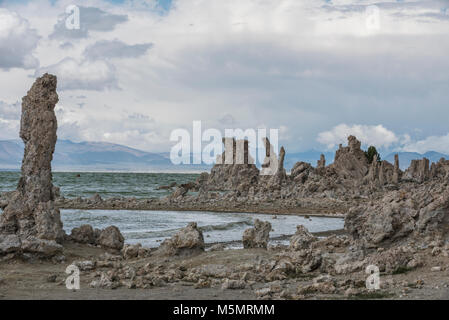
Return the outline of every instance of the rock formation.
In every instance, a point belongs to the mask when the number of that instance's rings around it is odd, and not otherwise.
[[[121,233],[119,229],[115,226],[109,226],[100,232],[99,237],[98,235],[97,243],[101,246],[106,249],[115,250],[119,251],[123,248],[124,244],[124,238]]]
[[[397,167],[392,165],[392,164],[385,160],[379,162],[377,155],[374,155],[372,163],[370,165],[369,170],[367,176],[363,179],[367,182],[369,182],[378,187],[381,187],[387,184],[393,184],[391,183],[397,184],[401,175],[401,172],[399,168],[399,162],[397,162]]]
[[[98,229],[94,229],[91,225],[84,225],[73,229],[70,235],[70,239],[78,243],[97,245],[99,245],[103,248],[112,251],[120,251],[124,246],[124,238],[119,229],[114,226],[110,226],[102,230]]]
[[[273,146],[270,142],[268,138],[264,137],[263,140],[265,147],[265,151],[266,153],[265,157],[260,174],[260,175],[265,176],[273,176],[277,171],[279,162],[277,157]]]
[[[311,164],[304,162],[296,162],[294,166],[291,171],[290,177],[292,178],[295,183],[298,183],[303,184],[314,170],[314,169],[311,165]]]
[[[394,166],[393,170],[392,183],[397,184],[400,182],[402,172],[401,172],[399,164],[399,159],[398,154],[395,154],[394,159],[395,159]]]
[[[78,243],[92,244],[96,244],[99,236],[99,230],[96,232],[91,225],[81,225],[80,227],[72,229],[70,236],[72,240]]]
[[[436,185],[431,193],[433,195],[429,197],[429,190],[424,187],[422,189],[414,190],[410,192],[400,191],[393,191],[386,194],[381,200],[351,208],[345,218],[345,229],[360,246],[368,248],[388,244],[409,236],[413,234],[415,239],[422,237],[429,236],[433,238],[449,238],[449,190]]]
[[[54,110],[55,106],[58,101],[58,96],[56,92],[57,80],[53,75],[46,74],[36,80],[32,87],[22,101],[22,111],[20,135],[25,145],[24,157],[22,163],[21,176],[17,190],[13,195],[0,218],[0,253],[21,251],[39,254],[46,256],[55,255],[63,250],[60,244],[64,237],[59,211],[54,204],[51,164],[56,142],[57,121]]]
[[[320,156],[320,160],[317,160],[317,167],[315,168],[320,169],[324,169],[326,165],[326,162],[324,154],[321,154]]]
[[[425,158],[418,160],[412,160],[410,166],[405,172],[403,176],[403,179],[416,182],[421,183],[429,179],[430,177],[429,163],[429,159]]]
[[[248,190],[250,185],[257,184],[259,176],[259,170],[254,163],[254,160],[250,157],[248,147],[248,140],[236,140],[232,138],[224,138],[223,142],[225,146],[225,150],[222,155],[218,156],[217,162],[212,169],[207,181],[207,187],[211,190],[233,190],[242,185],[244,185],[239,189]]]
[[[182,229],[178,232],[171,238],[164,241],[161,245],[158,250],[158,254],[166,255],[171,256],[188,256],[200,253],[204,251],[204,238],[202,232],[198,228],[197,223],[193,222],[188,224],[188,226]]]
[[[267,248],[268,243],[269,239],[269,234],[272,228],[271,223],[262,221],[256,219],[254,224],[254,228],[250,228],[244,231],[243,238],[242,240],[244,248]]]
[[[269,185],[272,187],[276,187],[280,188],[282,186],[283,182],[287,180],[287,175],[284,166],[285,155],[285,151],[284,147],[281,147],[279,154],[278,165],[275,167],[277,168],[275,173],[274,174],[270,179]]]
[[[348,136],[348,146],[344,148],[341,144],[336,152],[334,162],[331,166],[340,177],[356,181],[360,181],[364,178],[368,171],[369,164],[364,152],[361,149],[361,142],[353,136]]]
[[[372,163],[370,165],[367,176],[366,175],[365,180],[372,183],[376,183],[378,179],[379,175],[379,165],[378,156],[376,155],[374,155]]]
[[[441,180],[447,180],[449,176],[449,160],[444,160],[446,159],[442,158],[436,163],[432,163],[430,171],[430,175],[432,179]]]
[[[297,251],[296,250],[308,249],[310,245],[312,242],[317,240],[317,238],[310,233],[303,225],[297,225],[297,230],[295,234],[290,240],[290,249]]]

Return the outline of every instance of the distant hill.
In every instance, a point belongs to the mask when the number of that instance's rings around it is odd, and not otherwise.
[[[151,153],[116,144],[100,142],[84,142],[76,143],[69,140],[58,140],[55,150],[54,158],[52,164],[53,169],[57,171],[148,171],[158,172],[165,171],[171,172],[174,171],[202,171],[209,168],[206,166],[197,165],[195,166],[174,166],[171,162],[167,153]],[[20,169],[24,147],[23,142],[19,140],[10,140],[6,141],[0,141],[0,169]]]
[[[121,145],[101,142],[82,142],[76,143],[69,140],[58,140],[52,165],[55,171],[134,171],[157,172],[196,172],[209,171],[212,166],[204,165],[184,165],[176,166],[171,163],[169,153],[155,153],[147,152]],[[24,146],[22,140],[6,140],[0,142],[0,169],[5,170],[16,170],[20,169],[23,153]],[[284,166],[289,171],[297,161],[310,162],[314,167],[322,152],[325,156],[327,165],[332,163],[334,159],[334,152],[323,152],[315,150],[303,152],[289,153],[287,149]],[[400,168],[404,170],[409,167],[411,160],[416,159],[428,158],[432,162],[436,162],[443,157],[449,160],[449,156],[438,152],[431,151],[424,154],[409,152],[399,152]],[[381,159],[394,163],[394,152]]]
[[[390,162],[390,163],[394,163],[394,155],[398,153],[399,159],[399,163],[401,170],[405,170],[406,169],[410,166],[411,160],[426,158],[430,159],[430,163],[434,162],[438,162],[441,158],[449,159],[448,155],[433,151],[430,151],[423,154],[418,153],[414,152],[402,152],[392,153],[386,156],[383,160],[386,160]]]
[[[58,140],[52,164],[54,170],[59,171],[151,171],[156,172],[197,171],[209,171],[212,166],[204,165],[184,165],[176,166],[171,163],[169,152],[161,153],[153,153],[147,152],[121,145],[101,142],[82,142],[76,143],[69,140]],[[23,150],[24,146],[22,140],[8,140],[6,141],[0,141],[0,169],[16,170],[20,168],[23,155]],[[313,150],[308,152],[290,153],[287,150],[285,161],[285,169],[290,170],[297,161],[310,162],[314,167],[322,152]],[[332,152],[325,152],[327,164],[332,163],[334,155]]]

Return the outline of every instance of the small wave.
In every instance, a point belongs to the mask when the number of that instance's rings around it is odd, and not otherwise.
[[[237,228],[237,227],[252,226],[252,221],[250,220],[245,220],[241,221],[233,222],[223,224],[215,225],[208,225],[199,227],[200,230],[204,232],[209,232],[219,230],[229,230]]]
[[[180,230],[179,228],[177,229],[172,229],[156,231],[146,231],[132,232],[134,231],[128,232],[124,232],[125,239],[144,239],[159,238],[163,238],[170,237]],[[220,230],[220,231],[225,230],[230,230],[242,227],[248,226],[252,226],[251,220],[242,220],[244,221],[239,221],[222,224],[216,225],[209,225],[198,227],[203,232],[210,232]]]

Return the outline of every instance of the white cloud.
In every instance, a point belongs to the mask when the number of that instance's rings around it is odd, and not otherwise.
[[[18,139],[19,135],[20,121],[16,120],[10,120],[4,119],[0,117],[0,140]]]
[[[100,91],[108,89],[118,88],[116,76],[115,67],[108,62],[102,61],[83,61],[79,62],[71,58],[66,58],[56,64],[41,68],[36,72],[36,76],[39,76],[47,72],[56,75],[58,78],[58,90],[95,90]]]
[[[0,117],[4,120],[16,120],[20,119],[21,108],[21,104],[18,102],[13,104],[9,104],[2,101],[0,101]]]
[[[405,144],[401,149],[401,151],[424,153],[428,151],[434,151],[442,153],[449,154],[449,133],[442,136],[430,136],[424,139],[416,141],[411,141]]]
[[[21,68],[30,69],[38,67],[39,63],[38,59],[33,54],[34,49],[36,48],[40,38],[35,30],[30,28],[28,21],[20,16],[16,13],[0,7],[0,68],[6,69],[15,68]]]
[[[109,40],[101,40],[87,47],[84,52],[84,56],[88,59],[95,60],[99,60],[111,58],[136,58],[141,56],[145,54],[153,45],[150,43],[146,43],[133,45],[129,45],[121,41],[117,40],[107,41]]]
[[[372,4],[370,0],[335,0],[328,2],[313,0],[287,0],[271,1],[249,0],[179,0],[173,2],[173,8],[162,16],[153,10],[155,1],[126,1],[120,5],[101,0],[79,0],[76,4],[99,8],[90,11],[85,29],[79,34],[64,35],[65,30],[54,27],[70,0],[38,0],[34,1],[8,1],[8,6],[21,14],[42,37],[33,55],[45,66],[36,72],[52,71],[58,75],[60,100],[68,113],[61,119],[59,131],[61,137],[88,140],[104,140],[136,146],[148,150],[168,151],[170,130],[177,128],[191,129],[192,120],[203,120],[205,127],[220,128],[232,122],[242,128],[258,128],[260,123],[269,128],[282,128],[283,144],[290,152],[322,147],[316,140],[318,133],[330,131],[327,145],[337,143],[337,133],[329,129],[339,124],[381,124],[386,131],[403,133],[415,128],[421,128],[421,137],[438,135],[447,129],[449,71],[448,20],[432,18],[445,1],[375,1],[381,11],[381,29],[374,34],[366,31],[364,6]],[[33,80],[34,72],[12,69],[1,73],[2,93],[0,100],[15,101],[26,93]],[[372,143],[387,146],[391,139],[381,130],[373,136],[373,129],[363,129]],[[155,43],[149,54],[137,55],[127,49],[130,44],[144,44]],[[153,119],[154,123],[138,123],[132,114],[141,114]],[[403,136],[396,134],[397,141],[389,147],[408,145],[417,138],[402,141]],[[117,53],[97,43],[120,43]],[[106,56],[108,61],[89,61],[90,52],[95,57]],[[0,65],[9,59],[0,54]],[[136,3],[148,3],[149,7],[136,6]],[[84,95],[85,99],[76,99],[77,95]],[[120,59],[132,55],[133,59]]]
[[[66,20],[71,14],[64,13],[60,15],[57,23],[54,27],[54,31],[49,37],[53,39],[72,39],[87,38],[92,31],[103,32],[108,32],[114,30],[117,25],[128,21],[128,15],[119,15],[110,13],[96,7],[87,7],[79,6],[80,16],[80,29],[70,29],[66,28]]]
[[[341,143],[342,144],[346,143],[348,135],[354,135],[365,145],[373,145],[377,147],[389,147],[400,140],[395,133],[387,129],[381,125],[353,125],[349,126],[345,124],[339,124],[329,131],[325,131],[318,134],[317,141],[325,145],[329,148],[332,148]]]

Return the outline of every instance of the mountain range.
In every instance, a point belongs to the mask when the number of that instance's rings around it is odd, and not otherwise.
[[[69,140],[58,140],[52,165],[55,171],[134,171],[157,172],[193,172],[210,171],[211,165],[172,165],[169,153],[155,153],[143,151],[118,144],[99,142],[81,142],[77,143]],[[16,170],[20,169],[23,153],[24,146],[22,140],[0,140],[0,169],[5,170]],[[310,151],[293,153],[286,153],[285,162],[284,166],[289,171],[297,161],[301,161],[308,162],[315,166],[321,154],[325,155],[327,164],[333,163],[334,152],[324,152],[313,150]],[[420,159],[424,157],[428,158],[432,162],[436,162],[442,157],[448,159],[449,156],[437,152],[431,151],[424,154],[409,152],[399,152],[400,167],[404,170],[408,167],[412,159]],[[390,153],[383,159],[393,163],[395,153]]]

